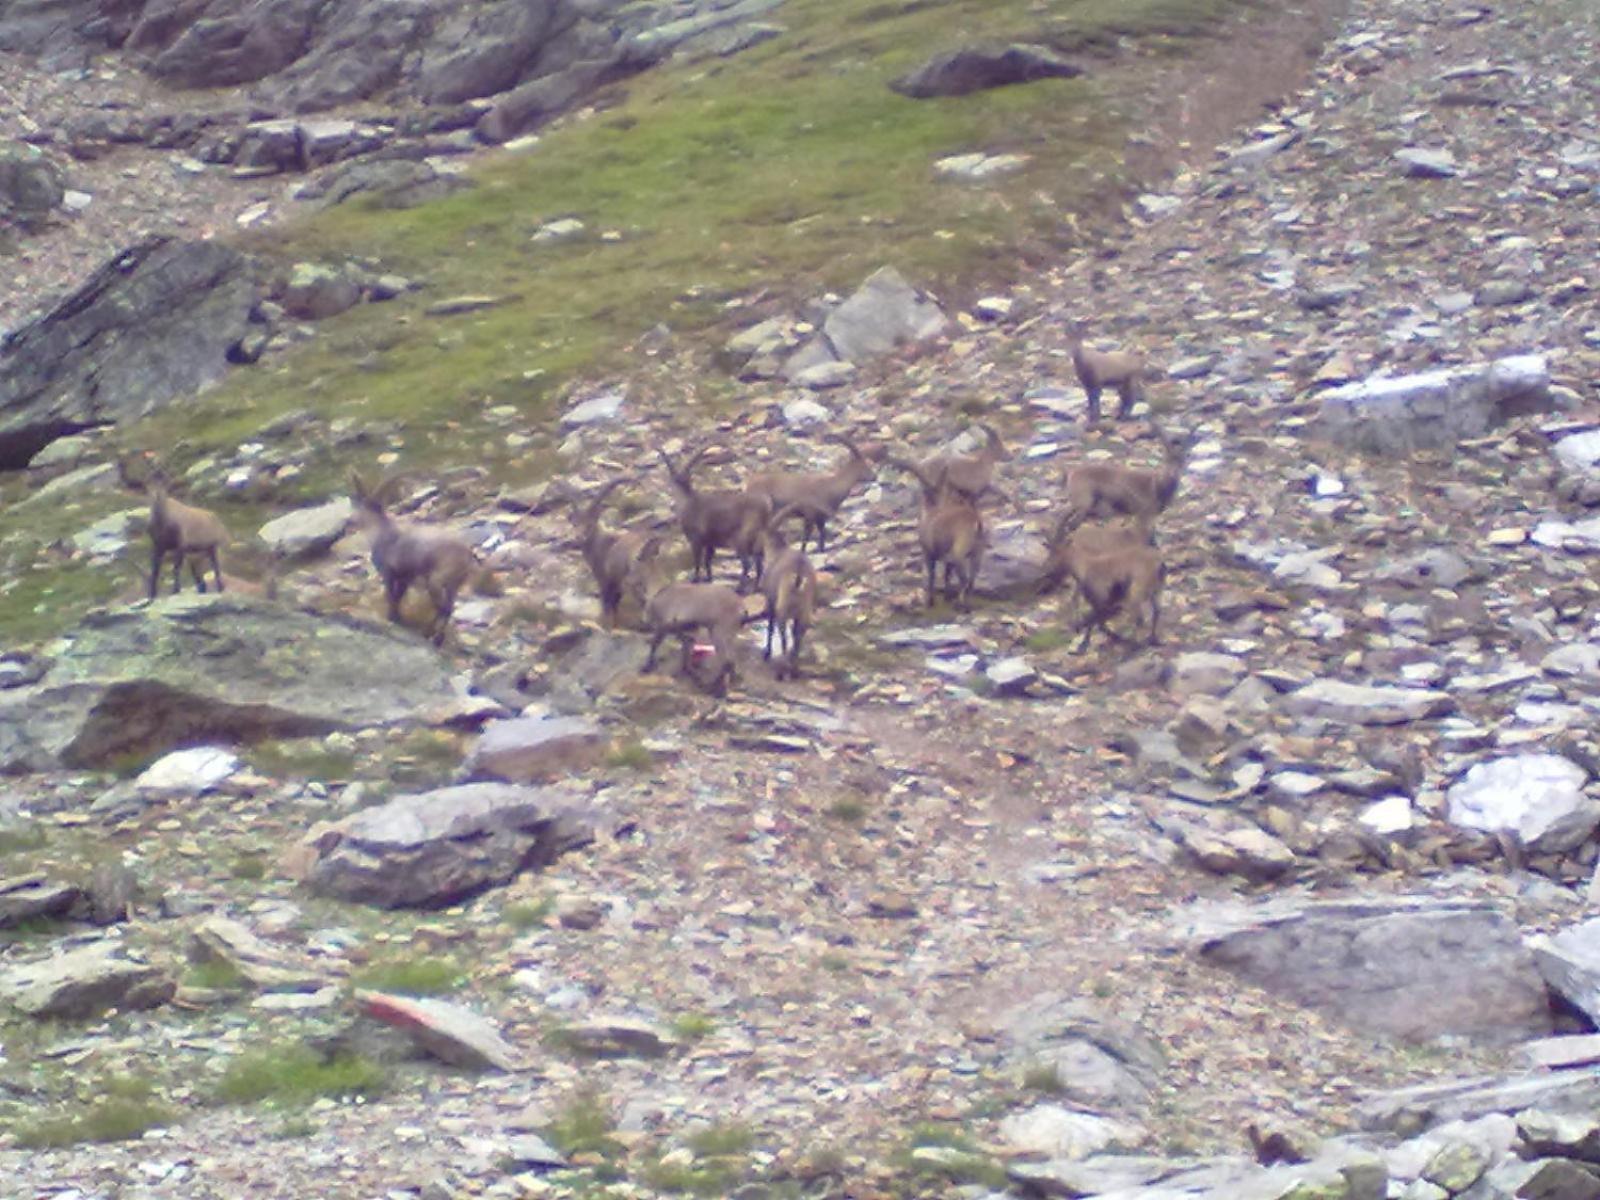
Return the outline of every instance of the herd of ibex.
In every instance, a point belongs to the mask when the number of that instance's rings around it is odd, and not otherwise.
[[[744,624],[766,621],[765,658],[778,648],[777,677],[798,676],[801,648],[818,610],[818,575],[806,549],[826,550],[828,526],[849,496],[877,473],[872,458],[846,435],[825,434],[847,454],[830,472],[767,471],[751,475],[742,488],[713,490],[697,487],[692,474],[715,450],[709,444],[678,460],[658,449],[690,555],[690,580],[650,587],[662,539],[653,534],[603,529],[603,506],[627,478],[611,479],[584,501],[574,488],[564,492],[573,513],[578,546],[597,584],[603,622],[614,627],[630,602],[651,638],[646,670],[653,669],[663,641],[679,638],[682,670],[689,669],[698,637],[708,640],[716,668],[708,686],[720,694],[733,677],[737,634]],[[1049,535],[1044,590],[1070,583],[1086,607],[1078,650],[1085,648],[1097,628],[1118,641],[1130,641],[1109,624],[1121,612],[1143,626],[1146,643],[1157,641],[1164,564],[1154,536],[1155,522],[1177,494],[1193,437],[1170,437],[1157,428],[1165,462],[1155,469],[1101,462],[1076,463],[1067,472],[1059,515]],[[884,453],[880,461],[912,476],[920,486],[922,510],[918,530],[926,605],[934,606],[938,592],[963,608],[968,604],[989,539],[981,504],[988,495],[1010,499],[994,482],[995,468],[1010,455],[993,427],[980,423],[984,444],[971,453],[939,455],[917,462]],[[468,541],[435,528],[397,524],[387,512],[394,477],[374,487],[353,473],[351,495],[384,588],[388,619],[399,622],[403,597],[415,584],[427,593],[433,612],[428,634],[442,642],[462,587],[483,568]],[[148,592],[155,598],[162,564],[171,556],[176,593],[185,559],[201,592],[206,587],[200,561],[209,563],[219,592],[224,586],[218,555],[227,533],[215,514],[171,499],[166,477],[149,463],[141,476],[126,457],[118,463],[125,484],[149,492],[152,559]],[[1070,346],[1092,424],[1099,416],[1099,396],[1108,387],[1120,395],[1118,417],[1130,415],[1147,367],[1134,353],[1091,351],[1074,335]],[[741,570],[736,587],[713,582],[715,555],[724,548],[737,556]],[[782,526],[799,519],[799,544],[791,544]],[[753,589],[764,602],[752,615],[744,595]]]

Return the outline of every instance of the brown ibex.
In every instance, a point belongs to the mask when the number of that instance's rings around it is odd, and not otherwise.
[[[745,490],[751,494],[767,496],[775,507],[790,506],[804,523],[800,547],[803,551],[814,532],[817,552],[825,551],[827,524],[855,488],[873,477],[876,469],[850,438],[839,434],[824,434],[824,440],[836,442],[848,451],[848,457],[830,472],[771,471],[752,476]]]
[[[937,569],[942,565],[945,597],[967,607],[987,540],[983,517],[973,499],[909,461],[891,458],[885,461],[917,477],[922,489],[923,511],[919,529],[919,541],[926,571],[926,605],[933,607]]]
[[[764,658],[771,660],[775,630],[779,643],[781,663],[775,674],[780,678],[798,676],[798,661],[805,633],[812,626],[817,600],[817,574],[803,549],[787,545],[779,525],[795,509],[791,504],[774,513],[765,533],[764,562],[759,584],[765,600],[766,636]]]
[[[1068,515],[1077,522],[1101,516],[1125,515],[1150,523],[1172,503],[1178,491],[1195,435],[1188,433],[1173,438],[1157,427],[1156,434],[1162,445],[1164,461],[1160,468],[1139,468],[1104,462],[1079,463],[1069,468],[1065,496]]]
[[[659,544],[659,539],[636,531],[609,532],[602,529],[600,523],[601,512],[608,496],[626,480],[615,479],[604,483],[582,511],[575,511],[575,520],[585,560],[598,585],[603,622],[608,628],[616,625],[621,604],[626,595],[633,594],[642,608],[643,601],[640,568],[653,557]]]
[[[704,630],[716,654],[717,671],[708,688],[713,694],[725,694],[729,683],[735,676],[736,637],[746,619],[743,598],[733,588],[716,583],[673,582],[655,591],[644,606],[644,623],[652,638],[644,671],[654,671],[661,643],[669,636],[677,636],[681,643],[680,672],[688,672],[696,632]]]
[[[142,478],[131,472],[126,455],[118,460],[119,475],[124,485],[136,490],[148,491],[151,498],[148,528],[152,552],[148,598],[154,600],[157,594],[159,577],[163,562],[170,554],[173,566],[173,595],[181,590],[182,566],[187,558],[197,588],[202,594],[207,590],[200,559],[208,561],[214,574],[216,590],[222,593],[224,586],[219,559],[220,548],[228,541],[227,531],[219,518],[209,510],[184,504],[171,498],[169,477],[146,454],[147,472]]]
[[[772,509],[772,498],[743,490],[697,491],[692,481],[692,470],[710,451],[711,447],[704,447],[689,457],[680,469],[663,449],[658,451],[676,495],[678,516],[692,555],[691,580],[710,582],[716,549],[731,548],[739,558],[741,569],[738,590],[742,593],[760,573],[761,538]]]
[[[435,610],[428,632],[435,644],[441,644],[459,592],[479,566],[473,547],[458,536],[447,531],[396,524],[386,510],[386,495],[399,480],[392,478],[381,481],[377,487],[369,488],[359,474],[351,472],[352,498],[356,502],[358,523],[368,536],[372,563],[383,581],[389,621],[401,623],[401,601],[414,582],[423,585]]]
[[[1074,332],[1069,343],[1076,374],[1087,396],[1087,423],[1094,424],[1100,420],[1100,395],[1107,386],[1115,389],[1119,395],[1118,419],[1128,418],[1140,396],[1141,386],[1149,368],[1141,355],[1127,351],[1097,351],[1084,345],[1081,334]]]
[[[920,471],[938,484],[946,486],[975,503],[987,492],[998,491],[992,483],[995,466],[1009,457],[1009,452],[993,427],[986,423],[978,423],[977,427],[985,436],[985,444],[980,450],[965,454],[937,455],[920,463]]]
[[[1123,527],[1074,526],[1075,514],[1066,514],[1051,537],[1047,576],[1072,579],[1089,610],[1077,627],[1084,631],[1076,651],[1085,650],[1096,628],[1104,629],[1108,636],[1122,642],[1132,641],[1109,626],[1110,619],[1125,610],[1133,614],[1136,623],[1141,607],[1148,613],[1147,645],[1157,644],[1160,598],[1166,569],[1159,551],[1151,542],[1149,525],[1137,522]]]

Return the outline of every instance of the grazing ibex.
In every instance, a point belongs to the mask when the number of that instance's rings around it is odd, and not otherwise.
[[[977,427],[985,436],[985,444],[980,450],[965,454],[941,455],[925,460],[920,466],[921,473],[975,503],[987,492],[998,491],[992,483],[995,466],[1009,457],[1009,452],[993,427],[986,423],[979,423]]]
[[[351,472],[352,497],[357,507],[357,522],[369,538],[372,564],[383,580],[389,621],[401,623],[401,602],[413,583],[420,583],[427,592],[435,612],[428,633],[435,644],[441,644],[459,592],[478,567],[477,557],[471,546],[458,536],[445,531],[396,524],[386,510],[387,496],[397,479],[384,480],[375,488],[369,488],[359,474]]]
[[[738,588],[742,594],[760,571],[761,537],[773,508],[770,496],[752,494],[745,490],[697,491],[692,481],[692,470],[710,451],[711,447],[704,447],[689,457],[680,469],[663,449],[658,451],[676,495],[679,520],[692,554],[692,580],[710,582],[716,550],[723,547],[731,548],[740,559],[741,572]]]
[[[803,551],[814,531],[818,553],[826,549],[826,525],[855,488],[873,477],[875,471],[873,465],[850,438],[839,434],[825,434],[823,439],[838,443],[848,451],[848,457],[831,472],[764,472],[751,477],[746,489],[749,494],[767,496],[775,507],[789,506],[805,522],[800,547]]]
[[[1126,515],[1149,523],[1172,503],[1178,491],[1189,453],[1195,439],[1193,432],[1173,438],[1157,427],[1156,432],[1163,448],[1164,462],[1160,468],[1138,468],[1103,462],[1078,463],[1069,469],[1066,487],[1067,513],[1076,521],[1111,515]]]
[[[764,658],[771,660],[775,630],[779,642],[781,662],[776,672],[778,678],[798,676],[798,662],[804,635],[813,623],[817,600],[817,574],[803,549],[787,545],[779,524],[792,513],[793,505],[778,509],[765,531],[764,560],[759,584],[766,601],[765,614],[767,625]]]
[[[626,595],[631,594],[643,605],[641,567],[654,556],[660,539],[634,531],[610,532],[601,529],[600,518],[606,498],[625,480],[615,479],[604,484],[583,510],[574,513],[583,554],[599,588],[603,622],[608,628],[616,625],[621,604]]]
[[[1087,423],[1094,424],[1100,420],[1100,395],[1107,386],[1115,389],[1119,395],[1118,419],[1128,418],[1140,395],[1141,385],[1149,368],[1141,355],[1127,351],[1098,351],[1085,346],[1080,334],[1073,333],[1069,342],[1074,367],[1087,399]]]
[[[1142,607],[1148,614],[1147,644],[1155,645],[1158,638],[1159,609],[1165,569],[1160,552],[1151,542],[1149,526],[1140,522],[1124,527],[1076,527],[1074,513],[1066,514],[1051,537],[1046,577],[1071,578],[1089,609],[1078,626],[1084,633],[1075,651],[1085,650],[1096,628],[1104,629],[1109,637],[1126,642],[1131,640],[1110,627],[1110,619],[1125,610],[1133,614],[1135,622]]]
[[[668,636],[677,636],[681,643],[680,672],[688,672],[696,632],[704,630],[715,652],[717,671],[708,688],[713,694],[723,695],[735,674],[736,637],[746,619],[743,599],[737,591],[725,585],[712,583],[674,582],[661,587],[647,601],[644,611],[644,624],[652,636],[649,655],[644,666],[646,673],[654,670],[660,645]]]
[[[142,478],[131,472],[126,455],[118,460],[119,475],[124,485],[136,490],[147,490],[151,498],[148,528],[152,552],[148,598],[155,600],[162,563],[171,555],[173,567],[173,593],[180,591],[182,566],[187,558],[197,588],[202,594],[207,590],[200,559],[208,561],[214,574],[216,590],[222,593],[224,586],[219,560],[219,550],[229,538],[220,518],[208,510],[184,504],[171,498],[169,477],[146,454],[147,472]]]
[[[926,606],[933,607],[937,567],[942,566],[945,596],[963,607],[968,606],[987,539],[983,518],[973,499],[945,483],[943,479],[926,474],[919,465],[891,457],[885,461],[915,476],[922,487],[923,511],[919,529],[919,540],[926,571]]]

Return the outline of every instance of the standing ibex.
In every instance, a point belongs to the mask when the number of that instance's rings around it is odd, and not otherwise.
[[[604,484],[583,510],[574,513],[583,554],[599,588],[603,622],[608,628],[616,625],[622,600],[631,592],[643,604],[640,568],[653,557],[659,545],[659,539],[636,531],[608,532],[601,528],[600,517],[606,498],[625,480],[615,479]]]
[[[1078,626],[1084,634],[1075,650],[1084,651],[1096,627],[1104,630],[1110,638],[1125,642],[1131,640],[1110,627],[1110,619],[1125,610],[1133,614],[1136,622],[1141,607],[1148,613],[1147,644],[1154,645],[1158,637],[1160,597],[1166,572],[1160,552],[1153,544],[1149,523],[1140,520],[1119,526],[1076,526],[1079,518],[1069,510],[1049,539],[1050,547],[1046,579],[1071,578],[1089,609]]]
[[[945,597],[967,607],[987,540],[984,522],[975,500],[937,477],[926,474],[919,465],[892,457],[887,462],[916,476],[922,488],[923,511],[919,529],[919,540],[926,571],[926,605],[933,607],[937,568],[942,564]]]
[[[150,455],[141,455],[147,464],[146,474],[140,478],[130,470],[127,456],[118,459],[118,471],[123,484],[135,490],[146,490],[151,497],[148,529],[152,552],[148,597],[155,600],[162,563],[169,554],[173,559],[173,594],[181,590],[182,563],[187,559],[198,591],[205,593],[206,586],[200,560],[208,560],[215,578],[216,590],[222,593],[224,586],[219,560],[220,547],[229,540],[226,530],[219,518],[209,510],[180,503],[169,496],[170,481],[162,469],[155,465]]]
[[[420,583],[427,592],[435,612],[428,631],[435,644],[441,644],[459,592],[478,566],[474,549],[457,535],[445,531],[397,525],[386,511],[387,495],[398,481],[395,477],[381,481],[377,487],[369,488],[358,473],[351,472],[352,498],[356,503],[358,523],[368,536],[373,565],[383,580],[389,621],[401,623],[401,602],[413,583]]]
[[[781,662],[776,672],[779,677],[798,677],[798,662],[803,638],[813,621],[817,599],[817,574],[803,549],[787,545],[779,524],[792,513],[793,505],[778,509],[765,531],[764,560],[759,584],[766,601],[765,614],[767,625],[764,657],[770,661],[775,631],[779,642]]]
[[[681,644],[680,672],[688,672],[696,633],[703,629],[715,649],[717,671],[708,688],[713,694],[725,694],[729,682],[735,677],[735,657],[737,636],[746,619],[743,598],[733,589],[723,584],[684,582],[675,582],[663,586],[650,597],[644,609],[644,623],[652,638],[644,672],[654,671],[661,643],[669,636],[677,636]]]
[[[1126,515],[1149,523],[1171,504],[1177,494],[1190,450],[1195,439],[1193,432],[1171,437],[1157,426],[1156,435],[1163,448],[1164,464],[1158,468],[1138,468],[1103,462],[1079,463],[1069,468],[1066,489],[1067,512],[1076,521],[1104,515]]]
[[[804,550],[814,531],[818,553],[826,549],[827,524],[855,488],[874,476],[874,466],[849,437],[839,434],[824,434],[824,440],[836,442],[848,451],[848,457],[830,472],[803,472],[781,471],[764,472],[751,477],[745,490],[750,494],[767,496],[775,507],[789,506],[804,522],[800,548]]]
[[[1114,388],[1119,395],[1118,419],[1128,418],[1140,395],[1141,384],[1148,370],[1145,360],[1138,354],[1127,351],[1098,351],[1085,346],[1080,333],[1075,331],[1071,334],[1069,343],[1075,370],[1086,395],[1087,422],[1092,425],[1100,420],[1100,395],[1106,387]]]
[[[992,483],[995,465],[1009,457],[1009,452],[993,427],[986,423],[979,423],[977,427],[985,436],[985,444],[979,450],[965,454],[939,455],[926,460],[920,466],[920,473],[949,488],[975,503],[987,492],[996,491]]]
[[[704,447],[689,457],[680,469],[664,450],[658,451],[676,494],[679,519],[692,555],[692,580],[710,582],[716,549],[730,547],[738,556],[741,568],[738,590],[743,592],[760,571],[761,538],[772,509],[772,498],[743,490],[697,491],[692,481],[692,470],[710,451],[712,447]]]

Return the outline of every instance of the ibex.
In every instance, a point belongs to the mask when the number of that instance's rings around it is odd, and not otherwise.
[[[779,642],[781,662],[776,674],[780,678],[798,676],[798,661],[804,636],[813,622],[817,599],[817,578],[815,569],[802,549],[787,545],[780,528],[780,523],[792,513],[793,505],[777,510],[765,531],[764,562],[759,584],[766,601],[765,614],[767,625],[764,658],[771,660],[775,630]]]
[[[979,423],[977,427],[984,433],[986,441],[982,448],[972,453],[955,455],[941,455],[925,460],[920,466],[920,471],[938,484],[946,486],[975,503],[987,492],[997,491],[992,482],[996,465],[1009,457],[1009,452],[993,427],[986,423]]]
[[[643,623],[652,636],[649,654],[643,670],[654,671],[660,645],[669,636],[677,636],[681,643],[680,672],[688,672],[696,632],[704,630],[715,651],[717,671],[708,688],[713,694],[725,695],[729,682],[734,678],[737,634],[745,621],[744,601],[738,592],[725,585],[712,583],[674,582],[661,587],[646,601]]]
[[[716,550],[723,547],[731,548],[740,559],[741,572],[738,588],[742,593],[760,573],[761,538],[772,509],[771,497],[752,494],[745,490],[705,492],[697,491],[692,482],[692,470],[711,448],[706,446],[695,453],[679,468],[664,450],[658,452],[667,471],[676,496],[679,519],[692,555],[692,580],[710,582]]]
[[[659,545],[659,539],[636,531],[608,532],[601,529],[600,518],[606,498],[625,480],[615,479],[605,483],[582,511],[575,514],[582,552],[598,586],[604,625],[614,628],[624,596],[634,594],[642,608],[643,601],[640,568],[653,557]]]
[[[386,495],[398,480],[386,479],[375,488],[369,488],[358,473],[351,472],[352,498],[356,502],[358,523],[368,536],[372,563],[383,581],[389,621],[401,623],[401,601],[414,582],[422,584],[435,610],[428,632],[434,644],[441,644],[459,592],[478,567],[476,554],[470,545],[452,532],[396,524],[386,511]]]
[[[1051,537],[1047,576],[1072,579],[1089,609],[1078,627],[1084,632],[1075,652],[1085,650],[1096,628],[1104,629],[1108,636],[1119,641],[1131,641],[1110,627],[1110,619],[1124,610],[1137,615],[1142,607],[1148,614],[1147,644],[1157,644],[1160,597],[1166,571],[1161,555],[1150,540],[1149,526],[1139,522],[1126,527],[1074,527],[1074,513],[1066,514]]]
[[[745,490],[750,494],[767,496],[775,507],[789,506],[805,522],[800,547],[803,551],[814,532],[817,552],[825,551],[827,524],[855,488],[874,476],[874,467],[851,439],[841,434],[825,434],[825,440],[836,442],[848,450],[848,457],[831,472],[765,472],[751,477]]]
[[[1115,389],[1119,395],[1118,420],[1129,417],[1140,395],[1141,384],[1147,373],[1146,361],[1139,355],[1128,351],[1097,351],[1084,345],[1081,335],[1074,333],[1069,341],[1074,367],[1087,398],[1087,423],[1094,424],[1100,420],[1100,395],[1107,386]]]
[[[126,456],[118,459],[119,475],[124,485],[136,490],[147,490],[151,497],[148,529],[152,552],[148,597],[152,601],[157,596],[159,576],[163,562],[170,554],[173,565],[173,595],[181,590],[182,563],[187,559],[197,588],[202,594],[207,590],[200,560],[208,560],[215,578],[216,591],[223,592],[224,586],[219,560],[219,550],[229,537],[220,519],[208,510],[176,501],[169,496],[169,477],[146,456],[142,456],[150,466],[142,479],[130,472]]]
[[[1078,463],[1069,469],[1066,487],[1067,513],[1077,522],[1100,516],[1126,515],[1149,523],[1172,503],[1178,491],[1194,436],[1190,432],[1172,439],[1158,427],[1156,433],[1163,447],[1164,463],[1160,468],[1138,468],[1103,462]]]
[[[984,521],[975,501],[938,478],[926,474],[919,465],[892,457],[886,461],[916,477],[922,486],[923,512],[919,528],[919,541],[926,570],[925,605],[933,607],[937,568],[942,565],[945,596],[964,607],[968,605],[987,539]]]

